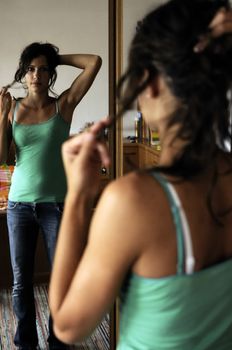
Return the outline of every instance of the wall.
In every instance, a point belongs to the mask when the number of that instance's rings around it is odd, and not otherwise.
[[[61,0],[9,0],[0,2],[0,29],[1,33],[0,40],[1,53],[0,58],[0,87],[12,82],[17,67],[20,54],[23,48],[34,41],[51,42],[60,48],[60,53],[95,53],[100,55],[103,60],[103,65],[93,85],[88,93],[77,107],[74,113],[74,117],[71,132],[76,132],[88,121],[96,120],[108,114],[108,0],[69,0],[65,1]],[[58,78],[55,86],[55,90],[58,94],[69,86],[77,74],[77,69],[70,67],[58,67]],[[24,90],[14,89],[9,90],[15,97],[22,96]]]

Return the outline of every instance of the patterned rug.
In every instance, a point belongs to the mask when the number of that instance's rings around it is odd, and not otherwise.
[[[13,340],[15,330],[16,322],[12,309],[11,296],[11,290],[1,290],[0,293],[0,350],[14,350],[16,349],[14,345]],[[47,287],[43,285],[39,285],[34,288],[35,299],[37,315],[37,328],[39,339],[39,350],[48,350],[47,340],[48,334],[47,322],[48,318],[48,300]],[[70,347],[71,349],[90,350],[109,350],[109,318],[108,314],[99,326],[91,336],[84,342],[78,345]]]

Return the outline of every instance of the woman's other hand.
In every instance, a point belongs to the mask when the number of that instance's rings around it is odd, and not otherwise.
[[[232,33],[232,10],[228,10],[224,8],[221,8],[217,13],[211,22],[209,26],[209,31],[207,34],[203,34],[199,39],[199,41],[194,47],[194,51],[197,52],[201,52],[210,44],[212,40],[217,38],[225,34]]]
[[[107,147],[103,140],[99,139],[99,135],[104,128],[108,127],[110,123],[110,119],[106,118],[94,124],[89,130],[71,138],[62,145],[62,154],[67,180],[68,190],[73,196],[76,193],[84,193],[94,197],[97,194],[99,187],[101,171],[102,166],[108,167],[110,163],[110,159]]]
[[[7,118],[10,111],[12,102],[12,98],[6,87],[2,87],[0,91],[0,116],[3,117]]]

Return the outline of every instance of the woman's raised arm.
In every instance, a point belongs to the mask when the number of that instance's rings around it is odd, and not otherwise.
[[[89,54],[68,54],[66,55],[59,55],[60,61],[59,65],[66,65],[75,67],[81,69],[82,71],[76,78],[68,89],[63,92],[60,97],[60,103],[62,110],[62,114],[66,121],[71,122],[72,114],[75,108],[87,92],[91,86],[101,66],[102,62],[101,57],[97,55]]]

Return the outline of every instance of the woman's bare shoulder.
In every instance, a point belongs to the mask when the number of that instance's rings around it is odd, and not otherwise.
[[[156,180],[146,172],[135,171],[127,174],[112,181],[105,189],[102,194],[101,201],[107,205],[120,205],[122,207],[128,208],[128,206],[133,207],[138,209],[139,205],[143,206],[143,203],[148,203],[151,197],[159,198],[164,196],[163,192],[160,186]]]
[[[150,176],[145,173],[134,171],[133,171],[114,180],[109,183],[105,190],[106,193],[111,193],[117,195],[124,194],[130,191],[130,195],[133,191],[135,195],[137,193],[138,193],[145,182],[149,177]]]

